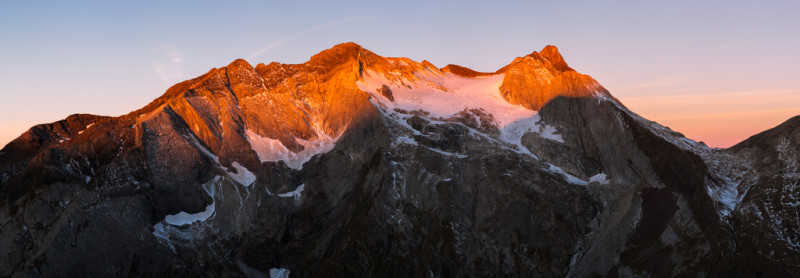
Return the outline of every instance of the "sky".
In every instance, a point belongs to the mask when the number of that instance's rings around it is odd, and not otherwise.
[[[33,125],[57,121],[75,112],[118,116],[142,107],[162,94],[172,84],[201,75],[212,68],[225,66],[237,58],[244,58],[254,65],[261,62],[303,63],[314,54],[342,42],[353,41],[382,56],[427,60],[440,67],[453,63],[481,71],[494,71],[515,59],[550,44],[557,46],[569,65],[581,73],[591,75],[632,111],[713,147],[728,147],[800,113],[800,0],[724,1],[515,1],[465,1],[433,0],[421,1],[4,1],[0,3],[0,146],[4,146]]]

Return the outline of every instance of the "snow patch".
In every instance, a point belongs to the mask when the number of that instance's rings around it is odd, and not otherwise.
[[[212,153],[201,144],[199,142],[194,136],[189,136],[189,140],[194,144],[197,149],[208,157],[213,159],[217,164],[219,164],[219,160],[217,156]]]
[[[202,185],[203,188],[212,199],[212,203],[207,206],[205,210],[197,213],[191,214],[185,212],[181,212],[171,215],[167,215],[164,220],[152,226],[154,230],[152,234],[156,237],[165,241],[174,252],[174,248],[171,244],[169,238],[171,233],[177,232],[173,226],[177,227],[198,222],[206,221],[207,220],[215,215],[215,185],[222,179],[219,175],[209,182]]]
[[[237,173],[228,173],[236,182],[244,186],[249,186],[253,184],[256,180],[256,176],[251,172],[243,166],[237,162],[233,162],[232,165],[237,171]]]
[[[514,144],[520,142],[523,135],[529,132],[539,132],[539,128],[538,123],[541,119],[539,115],[537,114],[530,117],[521,119],[510,124],[502,129],[500,139],[507,142]]]
[[[730,214],[740,202],[739,193],[737,189],[739,183],[733,181],[727,180],[724,176],[723,179],[726,182],[721,186],[714,186],[707,183],[706,187],[708,195],[714,200],[716,200],[721,206],[720,213],[724,216],[729,216]]]
[[[499,139],[505,142],[516,146],[521,151],[529,154],[535,157],[526,147],[522,145],[521,140],[524,135],[528,133],[534,133],[543,138],[559,142],[560,144],[565,142],[560,134],[555,134],[559,131],[554,126],[546,125],[542,128],[541,118],[537,113],[531,117],[520,119],[501,129],[501,133]]]
[[[562,143],[564,143],[564,141],[560,134],[555,134],[557,131],[555,127],[549,125],[545,125],[540,135],[541,137],[552,140]]]
[[[510,144],[515,145],[518,149],[520,151],[528,154],[533,155],[526,147],[521,144],[521,139],[526,133],[539,131],[539,127],[537,123],[541,120],[540,116],[537,114],[530,117],[524,118],[516,121],[501,129],[500,140]]]
[[[798,170],[800,170],[800,164],[797,162],[800,161],[800,155],[796,154],[791,146],[791,142],[788,138],[784,137],[776,147],[776,151],[778,152],[778,158],[784,162],[784,177],[789,178],[796,178]]]
[[[304,189],[305,185],[303,184],[301,184],[293,191],[285,193],[279,194],[277,195],[280,197],[290,198],[289,197],[296,199],[294,200],[299,200],[301,196],[301,194]]]
[[[422,145],[419,145],[418,142],[414,139],[410,137],[406,136],[400,136],[395,138],[394,144],[404,144],[420,146],[424,147],[429,150],[443,155],[449,156],[453,156],[459,158],[467,158],[468,156],[469,155],[464,155],[462,154],[449,152],[437,149]]]
[[[604,173],[599,173],[589,178],[589,182],[597,182],[603,184],[608,184],[609,182],[609,181],[606,174]]]
[[[90,123],[92,124],[87,125],[84,129],[78,132],[78,134],[82,134],[83,132],[87,130],[92,126],[94,125],[94,123]]]
[[[262,162],[272,162],[283,161],[291,168],[300,170],[305,162],[309,161],[312,157],[318,154],[326,153],[333,149],[338,138],[333,138],[326,136],[321,131],[316,134],[323,134],[323,137],[312,141],[297,139],[295,140],[305,148],[302,151],[295,153],[286,148],[279,140],[270,138],[263,137],[248,129],[246,133],[247,140]]]
[[[407,136],[398,136],[400,137],[396,137],[394,143],[397,144],[403,144],[414,145],[418,145],[418,144],[415,139],[411,138]]]
[[[202,186],[207,193],[212,199],[212,203],[207,206],[205,210],[197,213],[191,214],[183,211],[173,215],[169,215],[165,216],[165,220],[162,222],[175,226],[180,226],[190,224],[196,222],[201,222],[206,220],[214,215],[215,209],[215,200],[213,200],[215,195],[215,190],[213,185],[220,177],[216,177],[212,182],[207,183]]]
[[[421,110],[430,113],[431,117],[447,118],[469,108],[481,108],[493,116],[498,127],[502,128],[520,119],[534,116],[536,112],[518,105],[512,105],[503,98],[499,90],[505,74],[500,74],[470,78],[448,73],[442,75],[419,72],[415,73],[419,80],[405,80],[393,81],[376,72],[368,70],[364,76],[364,80],[357,83],[358,87],[364,91],[373,93],[376,98],[380,98],[390,111],[397,109],[409,111]],[[384,85],[390,88],[394,101],[391,101],[376,91]]]
[[[572,184],[585,186],[589,183],[585,181],[568,173],[561,168],[552,164],[548,163],[547,163],[549,166],[547,170],[552,173],[554,173],[562,175],[568,183]]]
[[[270,277],[273,278],[288,278],[290,273],[290,270],[283,268],[271,268],[270,271]]]
[[[215,209],[216,204],[215,193],[215,189],[223,177],[217,176],[213,179],[201,186],[212,199],[212,203],[202,212],[191,214],[184,212],[180,212],[177,214],[165,216],[165,220],[153,225],[153,236],[157,238],[160,243],[165,245],[171,249],[173,253],[177,254],[173,243],[172,239],[192,240],[197,239],[197,226],[188,227],[184,225],[202,222],[214,218],[216,214]]]
[[[164,222],[171,225],[176,226],[180,226],[189,224],[200,221],[204,221],[214,214],[215,210],[215,205],[213,201],[212,203],[207,206],[205,210],[197,213],[191,214],[182,211],[177,214],[171,215],[166,215]]]
[[[512,144],[519,144],[523,136],[528,133],[534,133],[539,134],[540,137],[562,143],[565,142],[560,134],[555,134],[559,131],[554,126],[548,125],[544,125],[542,128],[541,118],[537,113],[536,115],[526,118],[521,119],[510,124],[502,129],[500,139]]]
[[[448,152],[425,146],[428,150],[444,155],[448,156],[452,156],[458,158],[467,158],[468,156],[469,155],[465,155],[456,153]]]
[[[166,227],[162,224],[165,223],[162,221],[153,226],[154,230],[153,235],[160,239],[167,241],[169,241],[169,235],[165,228]]]

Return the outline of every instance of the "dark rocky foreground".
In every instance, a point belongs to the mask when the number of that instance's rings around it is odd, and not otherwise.
[[[248,116],[242,91],[253,80],[235,81],[233,69],[224,70],[226,78],[206,96],[191,88],[183,96],[192,109],[171,102],[142,119],[76,116],[57,123],[35,127],[0,151],[0,277],[238,276],[265,277],[283,268],[294,277],[516,277],[657,276],[752,276],[791,277],[800,273],[800,207],[800,118],[795,118],[726,150],[711,149],[634,114],[609,95],[553,98],[533,117],[501,129],[493,124],[493,116],[476,107],[449,118],[436,118],[421,111],[391,110],[381,103],[395,99],[374,94],[347,98],[348,124],[328,127],[339,132],[335,146],[297,168],[282,161],[262,163],[246,132],[260,116]],[[346,78],[331,70],[316,77],[298,76],[313,85]],[[297,138],[315,138],[286,126],[276,128],[259,120],[266,135],[272,129],[289,128]],[[360,71],[369,65],[361,55],[345,68]],[[172,217],[182,212],[200,221],[183,224]],[[550,66],[571,69],[562,60]],[[198,105],[203,98],[215,100]]]

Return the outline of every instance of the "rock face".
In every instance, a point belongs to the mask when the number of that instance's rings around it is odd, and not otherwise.
[[[742,182],[735,190],[744,196],[732,214],[732,223],[737,241],[736,267],[743,275],[754,276],[791,276],[796,275],[797,268],[770,267],[776,265],[796,265],[800,258],[800,223],[798,216],[800,208],[800,117],[795,117],[778,126],[754,136],[730,148],[730,152],[748,161],[750,167]]]
[[[457,65],[451,64],[450,64],[440,69],[444,72],[450,73],[464,77],[468,77],[487,76],[492,75],[492,73],[488,73],[478,72],[468,68]]]
[[[555,46],[547,46],[540,52],[534,52],[526,56],[516,58],[512,63],[496,72],[503,73],[505,77],[500,89],[502,95],[509,103],[518,104],[533,110],[538,110],[551,100],[558,96],[581,97],[590,97],[596,94],[608,93],[602,86],[589,76],[578,73],[567,65]]]
[[[800,118],[796,118],[726,150],[711,149],[629,111],[592,78],[572,70],[552,45],[517,60],[494,73],[480,73],[453,64],[440,69],[425,61],[381,57],[351,42],[323,51],[302,64],[250,64],[242,59],[177,85],[143,108],[120,117],[76,115],[55,123],[36,126],[0,150],[0,251],[0,277],[70,276],[220,276],[263,277],[284,272],[293,277],[334,277],[590,276],[791,276],[799,270],[798,201]]]

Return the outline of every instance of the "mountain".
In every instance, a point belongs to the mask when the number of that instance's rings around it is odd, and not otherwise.
[[[383,57],[350,42],[323,51],[302,64],[250,64],[242,59],[175,86],[143,108],[117,118],[79,114],[54,123],[35,126],[0,150],[0,250],[0,277],[121,276],[370,277],[553,276],[792,276],[799,272],[800,121],[797,117],[728,149],[712,149],[630,111],[595,80],[570,68],[554,45],[517,59],[491,74],[451,64],[441,69],[426,61]]]

